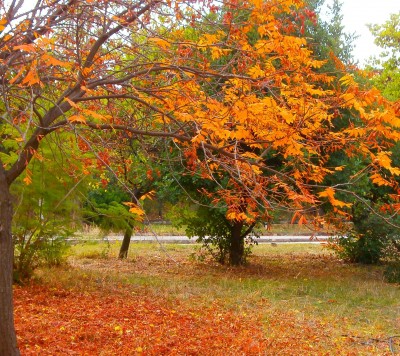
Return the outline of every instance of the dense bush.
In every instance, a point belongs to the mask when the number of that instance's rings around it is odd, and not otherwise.
[[[334,248],[339,257],[350,262],[366,264],[376,264],[382,259],[385,243],[382,239],[372,235],[361,235],[354,231],[350,231],[347,235],[339,237],[333,241],[336,245]]]
[[[233,238],[233,234],[234,222],[230,221],[226,218],[225,212],[215,208],[205,206],[201,206],[192,211],[183,211],[181,215],[180,219],[174,219],[180,221],[179,226],[185,226],[186,235],[191,238],[196,238],[196,241],[202,244],[202,249],[208,251],[214,260],[222,264],[232,264],[232,254],[236,253]],[[251,252],[251,245],[256,243],[256,238],[258,237],[251,227],[244,225],[241,231],[241,242],[242,254],[240,264],[245,263],[247,258]]]
[[[334,240],[331,246],[340,257],[350,262],[366,264],[376,264],[381,262],[386,265],[385,274],[386,279],[391,282],[400,282],[400,230],[398,226],[400,226],[400,218],[388,219],[392,216],[378,215],[369,211],[365,207],[359,208],[354,216],[354,220],[352,229],[342,236]]]

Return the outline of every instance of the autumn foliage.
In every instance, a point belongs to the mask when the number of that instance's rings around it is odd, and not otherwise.
[[[301,210],[305,207],[327,201],[338,210],[351,206],[351,201],[343,202],[335,196],[335,187],[323,187],[318,192],[313,188],[342,167],[328,166],[329,158],[335,151],[351,156],[361,156],[370,163],[366,170],[373,183],[398,188],[389,176],[398,176],[400,170],[391,164],[390,148],[399,138],[399,119],[393,106],[374,88],[361,87],[336,57],[337,73],[333,75],[324,71],[325,61],[316,59],[305,38],[296,37],[306,17],[315,22],[315,14],[303,9],[304,4],[301,0],[230,2],[212,5],[200,2],[198,8],[181,2],[162,4],[154,0],[147,5],[135,5],[135,13],[127,3],[125,12],[110,1],[98,8],[87,2],[72,2],[63,27],[55,23],[51,33],[38,25],[38,29],[23,21],[3,39],[8,61],[3,73],[5,80],[3,90],[9,103],[7,111],[12,125],[7,121],[3,129],[9,141],[14,140],[13,155],[2,155],[10,183],[25,170],[25,182],[29,184],[33,177],[23,163],[39,157],[37,146],[42,137],[60,129],[72,130],[85,150],[96,150],[100,166],[107,167],[109,153],[119,142],[117,130],[134,139],[140,137],[144,146],[149,136],[173,139],[180,149],[189,170],[205,179],[218,180],[219,175],[228,175],[231,183],[214,195],[215,202],[222,201],[228,206],[227,219],[251,222],[260,215],[260,205],[270,211],[280,207]],[[354,118],[345,128],[337,126],[344,109]],[[32,100],[33,117],[28,121],[26,110],[20,110],[21,105],[27,107]],[[27,40],[21,35],[32,30],[36,38]],[[132,31],[129,38],[122,35],[125,26]],[[290,21],[298,11],[303,19]],[[94,35],[96,29],[103,32],[103,37]],[[139,20],[143,24],[141,30],[135,26]],[[148,15],[154,11],[155,22]],[[55,7],[54,12],[66,10]]]
[[[216,182],[223,175],[229,183],[212,196],[212,203],[227,206],[227,218],[238,223],[252,223],[261,216],[267,216],[271,210],[284,208],[301,213],[306,208],[327,201],[338,214],[346,215],[356,195],[349,194],[345,200],[338,198],[338,192],[349,192],[347,188],[364,173],[375,185],[387,187],[396,200],[400,191],[395,177],[400,175],[400,169],[392,164],[390,147],[399,140],[400,119],[394,107],[376,89],[361,86],[338,60],[336,74],[324,73],[324,62],[315,58],[305,38],[301,38],[303,19],[287,22],[297,11],[315,21],[314,14],[303,10],[304,4],[301,0],[197,1],[111,1],[56,0],[36,2],[29,11],[21,8],[23,2],[0,2],[0,73],[1,77],[0,166],[0,266],[5,275],[0,275],[0,289],[5,291],[0,302],[0,317],[7,321],[0,329],[0,341],[16,354],[11,314],[12,237],[11,232],[12,208],[11,187],[18,179],[30,184],[34,178],[28,164],[33,160],[43,160],[39,149],[44,137],[63,132],[73,133],[82,150],[95,152],[99,167],[107,167],[110,149],[120,144],[118,132],[146,146],[155,137],[167,140],[166,147],[178,150],[189,173]],[[323,186],[325,178],[343,168],[331,163],[330,158],[336,151],[351,157],[361,156],[368,163],[362,172],[355,173],[348,182],[333,186]],[[72,141],[70,148],[58,147],[72,161],[82,159],[87,174],[94,163],[72,153]],[[337,125],[343,111],[350,113],[349,125]],[[133,212],[139,213],[138,206],[131,206]]]

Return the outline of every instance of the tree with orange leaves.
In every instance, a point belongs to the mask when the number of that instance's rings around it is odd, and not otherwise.
[[[1,2],[0,39],[1,107],[0,136],[0,270],[0,355],[18,355],[13,325],[12,302],[12,268],[13,250],[11,229],[12,209],[11,185],[22,174],[27,185],[34,178],[26,168],[32,159],[40,159],[37,150],[43,137],[66,130],[74,132],[78,138],[107,137],[110,132],[122,131],[133,138],[160,137],[167,139],[181,151],[192,171],[211,181],[221,170],[245,197],[268,211],[282,206],[301,211],[304,207],[326,198],[339,213],[351,203],[337,199],[336,192],[345,186],[326,187],[318,194],[313,189],[338,167],[329,167],[326,163],[332,151],[343,150],[349,155],[361,155],[371,157],[367,171],[374,183],[396,188],[390,176],[400,174],[400,169],[392,166],[389,149],[391,144],[399,139],[399,113],[374,90],[364,91],[349,74],[344,74],[338,83],[334,77],[317,72],[325,63],[315,59],[305,40],[283,31],[282,16],[303,6],[302,0],[258,0],[222,2],[225,13],[214,20],[208,13],[220,11],[219,4],[209,1],[112,0],[97,2],[86,0],[65,0],[39,1],[29,11],[21,8],[23,1],[15,1]],[[238,222],[254,220],[259,213],[256,208],[244,212],[233,189],[222,189],[215,194],[215,201],[223,201],[227,208],[227,219]],[[339,108],[347,108],[360,121],[360,125],[334,129],[334,120]],[[282,164],[279,170],[268,162],[277,156]],[[183,33],[190,28],[200,29],[190,38]]]

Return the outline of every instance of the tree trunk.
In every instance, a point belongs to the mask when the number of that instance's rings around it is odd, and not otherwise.
[[[0,161],[0,356],[10,356],[19,355],[19,351],[17,347],[16,337],[14,324],[13,307],[13,263],[14,249],[11,230],[12,214],[12,205],[11,196],[2,163]]]
[[[119,253],[119,259],[123,259],[127,258],[128,254],[129,247],[133,230],[132,226],[129,225],[126,229],[124,235],[121,247]]]
[[[234,224],[231,228],[231,240],[229,254],[229,261],[230,265],[239,265],[243,264],[244,260],[244,239],[242,233],[243,222],[234,222]]]

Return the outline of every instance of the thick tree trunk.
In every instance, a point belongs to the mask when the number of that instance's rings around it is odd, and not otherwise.
[[[127,258],[128,254],[129,247],[131,239],[132,234],[133,232],[133,228],[130,226],[126,228],[123,239],[121,247],[119,253],[119,259],[123,259]]]
[[[235,222],[231,229],[231,241],[229,253],[229,261],[230,265],[239,265],[243,264],[244,260],[244,239],[242,233],[243,222]]]
[[[11,195],[9,190],[9,186],[6,180],[5,172],[0,161],[0,356],[10,356],[19,355],[19,351],[17,347],[16,337],[14,325],[13,306],[13,261],[14,249],[11,231],[12,213],[12,206]]]

